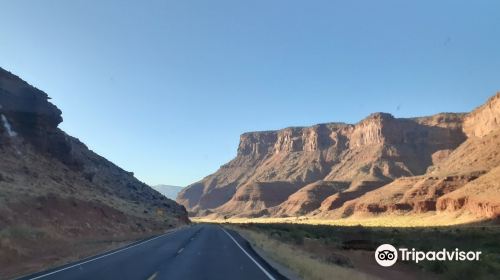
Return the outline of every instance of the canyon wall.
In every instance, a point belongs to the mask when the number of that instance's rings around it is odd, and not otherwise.
[[[215,173],[189,186],[179,194],[177,201],[185,206],[194,215],[216,218],[241,217],[266,217],[309,216],[322,219],[337,219],[353,217],[370,217],[389,214],[428,213],[452,213],[471,215],[476,219],[495,219],[499,216],[498,167],[500,163],[500,92],[470,113],[442,113],[431,116],[414,118],[396,118],[386,113],[375,113],[356,124],[334,123],[321,124],[309,127],[291,127],[276,131],[254,132],[246,133],[241,136],[236,158],[224,165]]]
[[[321,209],[330,209],[336,205],[360,196],[366,192],[404,176],[412,176],[424,174],[430,166],[457,147],[467,139],[462,129],[464,114],[445,113],[427,117],[401,119],[385,113],[375,113],[356,124],[333,123],[321,124],[309,127],[292,127],[276,131],[254,132],[242,134],[236,158],[224,165],[215,173],[189,186],[179,194],[177,201],[185,206],[193,215],[240,216],[283,216],[313,213]]]
[[[498,179],[500,162],[500,125],[498,121],[500,117],[500,93],[499,92],[484,104],[465,116],[463,128],[464,132],[468,137],[462,144],[455,149],[440,155],[440,159],[421,176],[409,177],[397,179],[391,183],[370,191],[355,199],[350,200],[340,207],[318,214],[325,218],[344,218],[354,216],[368,216],[373,215],[436,212],[437,214],[454,213],[458,215],[468,215],[477,220],[486,219],[497,219],[500,215],[500,183]]]

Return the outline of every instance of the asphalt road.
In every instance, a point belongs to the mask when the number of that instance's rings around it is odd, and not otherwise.
[[[285,279],[253,251],[246,241],[235,232],[224,229],[216,225],[194,225],[113,251],[75,263],[21,278],[26,279],[60,280],[83,279],[157,280],[164,279],[173,280],[180,279],[184,280],[211,279],[217,280],[234,279],[250,279],[254,280],[263,279]]]

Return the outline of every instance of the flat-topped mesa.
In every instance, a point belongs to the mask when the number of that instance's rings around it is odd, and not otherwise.
[[[373,144],[391,144],[395,145],[408,144],[416,144],[435,145],[444,147],[453,148],[457,146],[465,140],[465,136],[462,132],[462,124],[465,114],[449,113],[442,113],[427,117],[411,118],[394,118],[391,114],[383,113],[375,113],[366,118],[354,126],[349,136],[350,144],[350,148],[356,148]]]
[[[466,117],[467,113],[453,113],[447,112],[449,113],[439,113],[434,115],[421,117],[410,118],[410,120],[422,125],[429,126],[433,126],[454,129],[461,128],[465,117]]]
[[[320,124],[308,127],[291,127],[275,131],[250,132],[241,134],[237,157],[220,168],[217,172],[186,188],[178,197],[178,201],[194,212],[209,209],[215,213],[232,215],[244,211],[258,213],[270,205],[268,199],[278,203],[283,197],[269,198],[267,194],[298,190],[302,187],[320,180],[354,182],[366,180],[386,182],[402,176],[422,174],[446,151],[433,156],[433,154],[442,150],[452,150],[465,140],[461,127],[463,115],[443,113],[434,116],[410,119],[396,118],[386,113],[375,113],[356,124],[334,123]],[[250,192],[255,195],[249,197],[242,195]],[[311,205],[321,205],[318,201]],[[256,185],[260,191],[255,191]]]
[[[335,136],[338,131],[348,128],[351,125],[340,123],[325,123],[307,127],[289,127],[284,129],[273,131],[268,131],[248,132],[241,135],[237,155],[240,156],[259,156],[283,153],[300,152],[311,152],[324,149],[328,149],[331,145],[338,141]]]
[[[443,143],[457,142],[450,146],[456,146],[465,140],[461,127],[464,114],[443,113],[433,116],[409,119],[398,119],[387,113],[374,113],[356,124],[332,123],[320,124],[308,127],[291,127],[275,131],[249,132],[241,135],[238,150],[238,156],[263,156],[283,153],[304,152],[311,152],[330,149],[334,146],[341,149],[356,148],[376,144],[392,144],[415,143],[429,141],[436,144]]]
[[[277,134],[278,135],[277,140],[274,146],[274,154],[296,152],[312,152],[320,150],[325,150],[329,148],[334,144],[335,132],[336,132],[348,127],[349,125],[341,123],[328,123],[324,124],[320,124],[309,127],[292,127],[279,130]]]
[[[238,156],[247,156],[251,155],[256,156],[260,156],[265,155],[272,152],[273,147],[277,139],[277,131],[264,131],[262,132],[251,132],[245,133],[240,136],[240,141],[237,153]]]
[[[238,156],[215,173],[188,187],[179,195],[178,200],[195,213],[212,213],[209,215],[252,217],[263,216],[312,215],[324,213],[362,212],[377,204],[376,212],[383,208],[408,211],[435,211],[437,198],[447,191],[453,191],[474,178],[470,172],[482,174],[499,165],[498,149],[500,110],[500,93],[470,114],[458,113],[441,113],[430,116],[411,118],[397,118],[387,113],[375,113],[355,124],[329,123],[306,127],[291,127],[275,131],[245,133],[241,136]],[[456,208],[458,198],[451,197],[439,207],[448,209],[451,204]],[[431,174],[432,179],[416,186],[413,191],[406,192],[425,178],[425,174]],[[492,205],[487,212],[496,213]],[[345,207],[357,204],[358,208]],[[453,176],[459,176],[457,180],[452,180]]]
[[[491,132],[495,130],[500,128],[500,91],[492,97],[483,105],[479,107],[466,116],[463,126],[464,130],[468,137],[481,137],[485,136]]]

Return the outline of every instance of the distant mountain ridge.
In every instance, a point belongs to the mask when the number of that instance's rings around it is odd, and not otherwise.
[[[156,185],[151,187],[156,190],[168,198],[174,200],[176,199],[178,194],[184,187],[170,185],[166,185],[160,184],[161,185]]]
[[[427,117],[411,118],[396,118],[386,113],[375,113],[356,124],[333,123],[321,124],[310,127],[292,127],[276,131],[251,132],[242,134],[236,158],[221,167],[218,171],[187,187],[179,194],[177,201],[185,206],[192,215],[219,217],[280,217],[306,215],[322,218],[345,218],[354,214],[401,213],[449,210],[462,211],[464,202],[453,202],[453,207],[438,198],[478,178],[498,165],[500,150],[495,135],[499,128],[500,113],[500,92],[482,106],[470,113],[442,113]],[[482,213],[476,205],[471,213],[479,218],[496,218],[500,212],[496,200],[500,194],[490,190],[495,196]],[[444,175],[444,183],[440,183],[440,177],[422,185],[424,189],[418,190],[416,194],[406,193],[417,184],[419,176],[438,173]],[[466,167],[486,161],[490,162],[470,172],[465,172]],[[397,192],[387,189],[395,184],[400,187]],[[462,173],[464,177],[450,178],[445,176]],[[445,180],[456,181],[453,187]],[[473,158],[473,155],[481,155],[486,158]],[[360,203],[364,198],[369,199],[367,203]],[[401,195],[406,196],[405,200],[398,200]],[[392,192],[398,199],[391,198]],[[463,162],[459,167],[455,162]],[[493,186],[498,189],[499,182]],[[485,178],[496,178],[492,175]]]

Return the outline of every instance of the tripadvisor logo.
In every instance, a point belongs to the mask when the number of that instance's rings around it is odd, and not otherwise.
[[[375,258],[378,264],[385,267],[389,267],[395,264],[398,258],[398,253],[395,247],[389,244],[384,244],[380,246],[376,250],[375,254]]]
[[[452,250],[443,249],[439,251],[418,251],[414,249],[401,248],[397,249],[393,246],[389,244],[383,244],[378,247],[375,252],[375,259],[378,264],[385,267],[389,267],[393,265],[397,262],[398,258],[403,261],[412,261],[416,263],[423,261],[479,261],[482,251],[462,251],[458,249]]]

